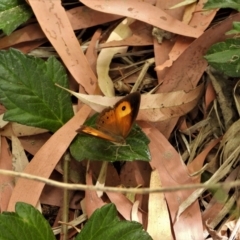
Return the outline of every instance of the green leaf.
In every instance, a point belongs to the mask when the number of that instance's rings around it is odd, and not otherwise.
[[[54,132],[70,119],[73,115],[70,94],[63,90],[55,86],[55,82],[67,88],[67,79],[65,71],[62,65],[53,57],[49,58],[46,62],[41,59],[27,56],[16,50],[11,49],[8,51],[0,51],[0,102],[6,107],[7,111],[4,115],[4,120],[16,122],[26,125],[47,129]]]
[[[25,239],[32,240],[56,240],[56,239],[50,226],[39,211],[29,204],[18,202],[15,207],[15,213],[3,212],[0,216],[0,239],[3,240],[27,240]]]
[[[240,22],[233,22],[233,29],[225,33],[227,34],[225,35],[238,34],[240,33]]]
[[[0,29],[2,29],[5,34],[8,35],[12,33],[15,29],[23,23],[25,23],[33,14],[33,13],[29,5],[27,5],[25,0],[1,0],[0,7]]]
[[[117,145],[108,141],[84,134],[84,133],[78,135],[74,140],[70,146],[70,151],[72,155],[76,160],[81,161],[85,159],[104,161],[130,161],[137,160],[150,161],[150,153],[148,148],[149,140],[139,127],[135,124],[131,131],[126,140],[126,144],[122,145]],[[96,114],[86,122],[85,125],[92,126],[94,127],[97,114]]]
[[[226,0],[228,1],[224,0],[209,0],[205,3],[204,8],[204,9],[208,9],[223,8],[230,8],[235,9],[239,11],[240,11],[240,4],[239,0]]]
[[[107,204],[101,208],[96,210],[92,215],[82,230],[75,239],[78,240],[102,240],[102,239],[106,240],[110,240],[114,239],[121,240],[150,240],[152,239],[147,232],[143,231],[142,225],[136,222],[124,221],[120,221],[117,216],[117,212],[116,208],[114,204]]]
[[[231,77],[239,77],[240,75],[240,39],[228,39],[223,42],[218,43],[213,45],[208,51],[206,55],[204,57],[208,62],[211,66],[227,75]]]

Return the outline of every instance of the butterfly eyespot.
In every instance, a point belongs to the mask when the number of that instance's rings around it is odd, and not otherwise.
[[[123,98],[112,107],[109,107],[103,110],[99,115],[96,121],[96,128],[85,126],[81,127],[78,131],[100,138],[113,142],[123,144],[131,129],[133,124],[136,119],[139,109],[141,97],[140,93],[136,92],[130,94]]]

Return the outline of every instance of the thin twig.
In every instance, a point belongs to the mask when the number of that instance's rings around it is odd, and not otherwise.
[[[117,187],[99,187],[91,185],[77,184],[63,183],[45,178],[24,173],[15,172],[13,171],[0,169],[0,175],[14,176],[36,181],[42,182],[49,185],[61,188],[69,189],[74,190],[90,190],[94,191],[117,192],[124,193],[147,194],[151,193],[168,192],[172,192],[181,190],[198,189],[204,189],[221,188],[228,189],[240,186],[240,180],[233,181],[231,182],[227,182],[208,184],[205,183],[201,184],[191,184],[179,185],[174,187],[152,188],[125,188],[125,189]]]

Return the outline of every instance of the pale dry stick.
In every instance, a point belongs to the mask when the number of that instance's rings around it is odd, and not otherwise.
[[[151,49],[149,50],[145,50],[134,52],[119,53],[114,55],[113,58],[113,59],[117,58],[121,58],[127,56],[141,56],[149,53],[153,53],[153,50]]]
[[[145,76],[149,68],[155,61],[155,59],[153,58],[151,58],[147,60],[146,61],[139,75],[137,80],[134,85],[131,91],[131,93],[137,91]]]
[[[125,76],[122,76],[112,81],[115,82],[113,83],[120,81],[121,81],[126,78],[141,70],[142,68],[142,66],[138,67],[132,70],[125,74],[123,75]]]
[[[92,185],[77,184],[63,183],[45,178],[29,174],[16,172],[10,170],[6,170],[0,169],[0,174],[3,175],[11,176],[16,177],[20,177],[31,180],[35,181],[39,181],[49,185],[52,186],[73,190],[87,190],[98,191],[113,192],[117,192],[125,194],[126,193],[145,194],[154,193],[167,192],[171,192],[183,190],[196,189],[202,189],[223,188],[228,189],[240,186],[240,180],[233,181],[231,182],[227,182],[208,184],[205,183],[201,184],[191,184],[179,185],[174,187],[152,188],[127,188],[125,189],[117,187],[99,187]]]
[[[229,238],[229,240],[233,240],[236,239],[236,235],[237,235],[239,231],[240,233],[240,218],[238,218],[237,223],[235,225],[234,229],[233,229],[231,234]]]
[[[126,69],[134,67],[139,65],[143,65],[144,64],[146,60],[141,60],[143,61],[136,62],[129,65],[121,66],[122,67],[117,67],[109,69],[109,71],[118,71],[120,69]],[[140,69],[142,68],[141,66]]]
[[[99,186],[104,187],[105,185],[106,178],[107,172],[108,163],[107,161],[103,161],[102,164],[98,178],[96,184],[96,186],[101,187]],[[99,198],[102,197],[103,193],[103,191],[97,191],[97,195]]]
[[[72,225],[69,223],[64,222],[60,221],[57,222],[60,224],[61,224],[63,225],[61,226],[66,225],[67,229],[74,228],[79,234],[80,231],[77,227]]]
[[[85,214],[83,214],[79,216],[66,224],[68,224],[68,229],[72,229],[73,227],[76,228],[76,226],[82,223],[88,219],[87,215]],[[61,230],[61,226],[57,226],[57,227],[52,228],[54,235],[60,234]],[[62,224],[61,223],[60,220],[58,223]]]
[[[238,147],[237,147],[225,161],[212,176],[209,180],[204,183],[205,186],[207,186],[207,188],[210,188],[209,186],[216,184],[217,184],[218,181],[228,174],[235,161],[235,154],[239,152],[240,150],[240,146]],[[191,194],[179,207],[178,211],[176,215],[175,221],[177,221],[179,217],[185,209],[191,205],[206,189],[206,188],[200,188],[202,189],[197,189],[191,193]]]
[[[133,62],[130,58],[126,57],[122,57],[123,64],[124,63],[129,65],[133,64]]]
[[[69,210],[69,190],[67,189],[63,189],[63,204],[62,221],[66,223],[67,223],[69,219],[68,220]],[[66,183],[68,183],[69,179],[69,164],[71,159],[69,151],[64,154],[63,163],[63,181]],[[62,232],[63,240],[67,240],[68,238],[68,226],[64,224],[62,226]]]
[[[164,82],[161,82],[159,83],[152,89],[147,93],[149,95],[155,93],[162,84]]]
[[[211,223],[207,225],[209,226],[207,227],[210,227],[210,229],[215,229],[219,224],[226,216],[226,215],[230,213],[231,209],[233,209],[233,207],[236,201],[236,197],[234,195],[230,197],[229,200],[225,203],[223,207],[217,214],[214,218],[215,219],[211,219]]]

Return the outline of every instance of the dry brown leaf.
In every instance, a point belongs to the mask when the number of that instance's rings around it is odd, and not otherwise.
[[[97,196],[97,195],[96,191],[91,191],[87,190],[86,189],[85,194],[84,206],[89,217],[97,208],[99,208],[105,204],[103,200]],[[91,161],[89,171],[87,171],[86,180],[86,184],[93,185],[92,180],[92,179],[96,179],[99,174],[100,169],[101,165],[101,162],[97,161]],[[114,169],[113,165],[109,164],[108,168],[109,170],[107,173],[106,181],[106,185],[116,186],[120,184],[119,178],[115,168]]]
[[[146,123],[142,123],[141,126],[151,141],[149,145],[152,158],[150,164],[152,168],[158,170],[163,187],[167,187],[190,183],[193,183],[190,177],[186,167],[183,163],[179,155],[176,151],[163,135],[156,129],[150,126]],[[165,193],[165,197],[168,205],[172,221],[174,232],[176,239],[187,239],[194,238],[198,239],[200,235],[203,236],[203,230],[201,218],[201,214],[198,202],[196,200],[189,208],[185,210],[176,222],[175,222],[178,209],[180,205],[192,192],[192,190],[184,190],[186,191],[169,192]]]
[[[97,56],[97,51],[96,46],[100,38],[102,33],[101,29],[97,29],[95,33],[94,33],[92,37],[89,45],[85,55],[89,63],[94,74],[97,74],[96,70],[97,60],[98,54]]]
[[[131,215],[133,204],[127,197],[120,193],[106,192],[108,193],[106,193],[111,202],[115,204],[118,211],[125,219],[130,221],[131,219]],[[143,223],[143,219],[147,218],[146,217],[146,214],[138,210],[138,218],[140,223]]]
[[[0,117],[0,122],[1,136],[2,134],[2,128],[3,128],[10,122],[6,121],[3,120],[4,114],[1,114]]]
[[[203,85],[201,85],[196,88],[188,92],[182,91],[150,95],[143,95],[142,97],[141,104],[140,108],[141,110],[138,115],[137,120],[143,120],[147,121],[156,122],[167,120],[175,117],[179,117],[184,115],[188,112],[192,110],[197,104],[199,100],[202,95],[203,89]]]
[[[189,25],[202,30],[203,31],[208,27],[215,15],[217,11],[218,10],[214,10],[206,11],[202,14],[203,9],[202,9],[204,5],[203,4],[205,0],[200,0],[197,5],[195,9],[196,12],[194,13],[190,22],[189,21]],[[170,67],[173,63],[184,51],[188,46],[192,43],[193,39],[187,38],[182,36],[178,36],[175,44],[169,54],[169,58],[167,61],[160,65],[156,64],[156,68],[155,69],[156,71],[160,71],[164,69],[166,67]]]
[[[73,29],[76,30],[83,29],[102,24],[117,20],[122,18],[123,17],[117,14],[108,14],[97,11],[96,11],[85,6],[80,6],[82,7],[77,7],[69,10],[67,11],[66,12]]]
[[[112,21],[122,18],[122,16],[102,13],[91,9],[85,6],[78,7],[65,11],[68,17],[73,29],[76,30],[82,29],[90,27]],[[46,36],[40,27],[38,23],[32,24],[15,31],[10,35],[0,39],[0,49],[6,48],[15,45],[19,43],[26,42],[28,44],[32,41],[43,39],[43,42],[38,43],[38,46],[47,41]]]
[[[193,16],[195,9],[196,9],[197,1],[194,0],[194,2],[187,6],[186,6],[183,17],[182,21],[187,24],[189,23]]]
[[[51,134],[49,133],[42,133],[44,134],[39,134],[31,136],[20,137],[19,140],[20,140],[22,145],[26,151],[33,155],[35,155],[39,150],[51,136]]]
[[[132,32],[132,35],[122,40],[120,40],[116,41],[116,40],[104,43],[101,44],[101,48],[113,47],[126,46],[144,46],[153,45],[152,28],[152,26],[146,23],[140,21],[136,21],[129,25],[129,26]]]
[[[211,141],[200,154],[198,154],[194,160],[187,166],[190,174],[194,174],[196,172],[200,171],[202,168],[205,160],[210,151],[218,144],[221,139],[216,139],[212,141]],[[201,177],[200,173],[199,175],[192,178],[196,183],[200,182],[201,178]]]
[[[168,69],[157,73],[159,79],[163,82],[161,86],[158,90],[158,92],[168,92],[183,89],[188,90],[197,85],[199,80],[201,77],[207,66],[207,62],[202,57],[206,52],[209,47],[215,43],[223,40],[226,38],[225,33],[232,28],[232,21],[240,21],[240,14],[238,13],[226,19],[208,30],[191,44],[174,63],[171,68]],[[159,123],[156,126],[164,135],[168,137],[174,128],[179,118],[175,118],[168,121]],[[158,56],[160,52],[162,55],[162,48],[154,46],[156,50],[155,53],[156,59],[159,59]],[[213,36],[210,39],[209,36]],[[158,62],[155,63],[158,64]]]
[[[208,224],[211,223],[211,222],[222,209],[224,206],[225,201],[220,201],[214,196],[213,196],[209,203],[207,208],[203,211],[202,215],[202,219],[204,223],[207,223],[208,221]],[[226,179],[225,181],[227,182],[234,181],[236,178],[239,171],[239,167],[235,169],[231,172],[231,173]],[[225,189],[226,194],[228,194],[230,190]]]
[[[46,40],[44,39],[42,40],[38,40],[29,42],[25,42],[13,45],[12,47],[13,47],[26,54],[34,50],[46,42]],[[10,34],[9,38],[11,36]]]
[[[45,204],[53,206],[62,206],[63,198],[63,189],[55,187],[49,185],[45,185],[45,186],[41,194],[40,199],[41,204]],[[85,193],[77,191],[70,199],[69,204],[69,208],[74,209],[80,209],[80,205],[79,203],[82,198],[83,200],[84,194]],[[61,182],[63,177],[62,174],[61,174],[55,170],[54,170],[51,175],[50,178],[52,180],[57,180],[55,181]]]
[[[140,111],[138,115],[137,120],[144,120],[152,122],[157,122],[172,118],[178,116],[184,115],[195,107],[202,94],[204,85],[200,85],[197,87],[187,92],[183,91],[178,91],[174,92],[157,94],[149,95],[142,95],[141,100]],[[84,103],[90,106],[94,111],[101,112],[105,108],[113,105],[121,98],[117,97],[112,98],[106,97],[93,95],[89,95],[77,93],[57,85],[70,93],[75,96],[79,99]]]
[[[195,0],[185,0],[183,1],[182,1],[177,4],[175,4],[175,5],[170,7],[169,9],[179,8],[180,7],[192,4],[193,3],[197,1]]]
[[[213,87],[211,82],[208,82],[206,87],[205,96],[205,110],[204,108],[205,112],[205,118],[207,115],[207,110],[208,110],[210,105],[214,100],[215,98],[216,100],[216,93]]]
[[[89,218],[95,210],[101,207],[105,204],[103,200],[97,196],[97,192],[95,191],[86,190],[85,193],[84,204],[85,212]],[[86,184],[89,185],[93,185],[93,178],[92,174],[91,163],[89,167],[89,168],[86,173]]]
[[[69,20],[64,9],[61,5],[61,2],[59,1],[50,2],[46,0],[41,1],[29,0],[29,4],[30,4],[39,23],[46,36],[60,56],[62,60],[65,64],[68,69],[77,82],[83,86],[88,93],[93,93],[96,87],[96,77],[92,71],[90,66],[87,61],[82,51],[78,41],[75,35]]]
[[[30,25],[29,25],[22,28],[13,32],[11,35],[4,37],[0,39],[0,49],[6,48],[11,46],[17,44],[24,42],[30,42],[28,41],[38,40],[44,38],[45,36],[43,32],[37,23],[35,23]]]
[[[220,233],[224,236],[228,237],[229,234],[227,233],[231,232],[231,237],[228,238],[228,240],[239,240],[240,238],[240,224],[239,220],[240,222],[239,218],[238,220],[226,220],[226,221],[221,227],[219,230]]]
[[[68,147],[71,142],[76,135],[77,134],[75,130],[82,124],[84,123],[91,110],[88,106],[83,106],[78,113],[53,135],[35,155],[23,172],[43,177],[48,178],[59,160]],[[31,181],[25,179],[19,179],[15,187],[8,206],[8,211],[14,211],[15,206],[16,202],[21,201],[28,203],[34,206],[36,206],[43,188],[44,184],[39,182]],[[56,142],[58,143],[57,148],[56,147]],[[28,187],[26,190],[26,184]]]
[[[107,13],[116,14],[120,14],[124,16],[130,17],[145,22],[154,26],[170,32],[190,37],[198,38],[202,34],[201,30],[191,27],[181,22],[169,15],[161,9],[154,6],[146,2],[134,0],[136,1],[132,1],[110,0],[109,1],[101,0],[93,0],[89,1],[85,0],[79,0],[87,6],[95,10]]]
[[[109,70],[110,64],[114,55],[118,53],[124,53],[126,52],[128,48],[126,47],[114,47],[106,49],[102,49],[99,54],[97,60],[97,64],[96,68],[98,77],[98,84],[102,92],[105,96],[111,97],[115,96],[115,94],[114,85],[112,80],[109,75]],[[114,29],[110,35],[107,40],[107,42],[112,41],[116,41],[124,39],[128,37],[132,34],[131,30],[128,26],[135,20],[128,18],[126,18]]]
[[[210,28],[190,45],[191,47],[187,48],[183,53],[174,63],[167,73],[161,80],[163,83],[159,89],[159,92],[166,92],[178,90],[183,89],[187,91],[198,84],[198,82],[201,77],[207,66],[207,62],[203,58],[208,48],[215,43],[223,40],[226,38],[225,33],[232,28],[232,21],[240,21],[240,12],[230,17]],[[209,36],[213,36],[210,39]]]
[[[171,224],[170,218],[168,210],[168,207],[163,193],[155,193],[149,195],[148,212],[148,224],[147,231],[153,239],[159,239],[159,238],[163,239],[168,240],[172,239]],[[162,187],[161,181],[160,178],[159,173],[156,169],[152,171],[151,175],[150,184],[150,188],[158,188]]]
[[[0,175],[0,190],[1,188],[0,195],[0,212],[6,211],[14,186],[14,178],[10,176],[8,176]],[[1,136],[0,141],[1,146],[0,151],[0,169],[11,170],[12,170],[12,156],[9,150],[9,146],[6,140],[6,138]]]
[[[48,130],[35,127],[28,126],[16,123],[17,122],[11,122],[11,123],[7,125],[1,133],[2,136],[6,136],[9,137],[13,134],[18,137],[25,136],[30,136],[34,135],[48,132]]]
[[[12,135],[11,137],[12,143],[12,160],[13,170],[18,172],[22,172],[28,164],[29,162],[25,152],[23,146],[22,146],[20,141],[16,136]]]
[[[136,161],[132,162],[126,162],[123,166],[120,173],[121,183],[123,186],[128,187],[148,187],[149,185],[149,181],[150,177],[151,169],[148,162],[139,161]],[[148,195],[143,195],[139,194],[141,195],[135,195],[135,200],[138,200],[140,208],[145,212],[148,212]]]
[[[240,149],[240,146],[239,146],[228,156],[230,157],[223,159],[225,160],[214,173],[210,178],[209,180],[205,181],[205,184],[213,184],[219,181],[228,174],[232,169],[232,168],[239,158],[235,157],[239,155],[235,153],[239,153]],[[197,189],[193,191],[185,201],[180,204],[177,214],[177,218],[183,214],[186,210],[187,209],[195,203],[199,196],[203,195],[202,194],[205,190],[205,188],[200,188],[202,189]],[[229,200],[231,203],[232,205],[235,200],[234,201],[234,196],[231,196],[231,201]]]

